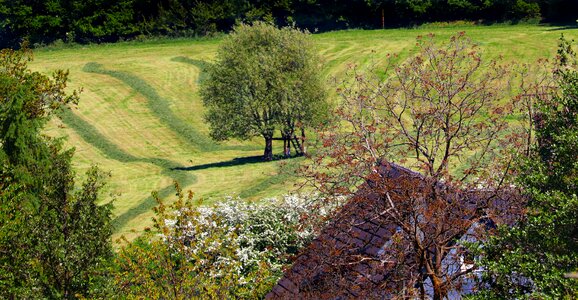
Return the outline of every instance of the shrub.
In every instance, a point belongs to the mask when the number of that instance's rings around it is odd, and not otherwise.
[[[199,207],[190,191],[187,197],[176,184],[178,199],[171,205],[165,205],[162,200],[156,197],[159,204],[155,209],[154,228],[146,231],[144,235],[132,242],[126,240],[117,257],[114,272],[116,290],[124,297],[131,298],[145,297],[182,299],[201,298],[259,298],[264,296],[277,281],[281,275],[282,267],[291,262],[291,257],[297,253],[301,247],[310,241],[314,234],[311,225],[301,222],[301,216],[310,212],[313,208],[306,197],[286,196],[282,200],[266,199],[261,203],[257,204],[229,198],[224,202],[211,207]]]

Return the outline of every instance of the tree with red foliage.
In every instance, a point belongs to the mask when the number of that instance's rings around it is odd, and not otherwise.
[[[384,72],[361,72],[355,65],[350,68],[352,80],[342,83],[338,91],[342,98],[342,104],[335,113],[339,120],[320,132],[321,147],[303,171],[309,182],[328,198],[350,196],[349,208],[357,200],[364,208],[356,212],[355,220],[368,220],[388,230],[387,239],[376,255],[369,256],[360,251],[339,257],[341,251],[331,253],[334,269],[330,285],[335,293],[356,283],[338,278],[357,264],[368,260],[381,261],[374,268],[388,268],[392,270],[372,282],[373,287],[392,297],[415,297],[441,299],[464,289],[477,267],[466,250],[466,244],[483,238],[488,234],[488,226],[511,222],[520,214],[523,200],[508,183],[513,149],[522,148],[527,140],[526,133],[520,124],[507,121],[507,117],[515,113],[517,97],[512,97],[510,87],[514,73],[510,66],[501,63],[499,58],[486,60],[477,47],[464,33],[457,33],[445,43],[436,43],[434,36],[418,37],[415,55],[400,63],[391,63],[398,58],[392,56]],[[341,212],[334,217],[333,224],[346,230],[354,225],[337,219],[351,214]],[[373,289],[361,284],[356,296],[371,296]],[[400,164],[415,171],[398,167]],[[368,208],[366,199],[372,199]],[[334,293],[325,289],[324,293]]]

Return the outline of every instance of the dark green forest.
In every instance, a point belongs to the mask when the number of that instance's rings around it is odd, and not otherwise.
[[[372,28],[410,26],[423,23],[467,20],[482,23],[531,21],[540,21],[552,23],[575,23],[574,12],[578,10],[578,2],[571,0],[270,0],[69,0],[0,0],[0,48],[17,47],[25,38],[33,45],[49,44],[59,40],[66,42],[87,43],[115,42],[120,40],[156,36],[202,36],[218,32],[228,32],[235,23],[265,20],[281,26],[294,24],[298,27],[314,31],[324,31],[351,28]]]

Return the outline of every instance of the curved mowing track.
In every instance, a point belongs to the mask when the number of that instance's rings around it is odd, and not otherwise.
[[[259,149],[254,146],[222,146],[215,143],[192,126],[178,117],[170,108],[170,102],[166,99],[160,96],[155,89],[144,80],[135,75],[126,72],[106,69],[100,64],[93,62],[89,62],[83,68],[83,72],[107,75],[119,80],[131,88],[144,96],[147,100],[147,104],[151,112],[164,124],[170,129],[179,135],[186,143],[202,152],[207,152],[225,150],[252,150]],[[205,66],[204,61],[193,60],[182,57],[177,57],[174,61],[190,63],[200,67]],[[204,78],[202,74],[199,79]]]
[[[65,110],[61,115],[62,121],[74,130],[88,143],[102,152],[107,157],[124,163],[143,162],[155,165],[162,170],[161,174],[172,178],[184,186],[192,184],[196,182],[196,177],[192,174],[178,171],[175,168],[180,166],[172,161],[160,158],[140,158],[127,153],[110,141],[93,126],[69,110]],[[121,214],[114,219],[113,224],[115,229],[121,228],[132,219],[141,214],[149,211],[157,204],[152,195],[138,202],[138,205]],[[167,197],[175,192],[172,185],[158,191],[158,196],[162,198]]]

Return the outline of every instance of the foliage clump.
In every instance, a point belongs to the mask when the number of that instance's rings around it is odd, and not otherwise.
[[[71,166],[72,150],[63,150],[60,141],[42,135],[41,131],[48,120],[63,107],[78,100],[77,91],[69,95],[65,91],[68,73],[60,70],[55,72],[52,78],[29,70],[27,64],[31,59],[31,52],[25,49],[20,51],[0,50],[0,298],[75,298],[89,293],[93,276],[112,255],[110,237],[112,233],[111,218],[112,204],[97,205],[105,176],[94,167],[87,172],[87,178],[80,187],[75,186],[74,175]]]
[[[211,137],[219,142],[231,138],[248,139],[255,136],[262,136],[265,141],[264,160],[271,160],[273,156],[272,141],[277,130],[279,130],[287,148],[289,143],[293,143],[297,152],[305,153],[305,128],[314,126],[323,119],[328,107],[325,98],[325,94],[320,73],[320,60],[307,33],[293,28],[287,27],[279,29],[274,26],[261,22],[250,25],[240,24],[221,44],[214,64],[208,67],[206,80],[201,83],[201,95],[207,111],[205,118],[209,124]],[[296,136],[299,129],[301,137]]]
[[[313,236],[312,226],[300,222],[302,215],[311,213],[312,203],[309,199],[295,196],[285,196],[282,201],[269,199],[259,204],[248,203],[238,199],[231,199],[211,207],[199,207],[190,191],[186,196],[176,184],[178,198],[173,204],[167,205],[157,197],[159,204],[155,209],[154,227],[146,232],[143,236],[132,242],[128,242],[120,249],[115,265],[115,287],[118,293],[129,298],[147,297],[181,299],[213,299],[234,298],[253,299],[263,297],[279,279],[283,267],[287,265],[302,246],[309,242]]]

